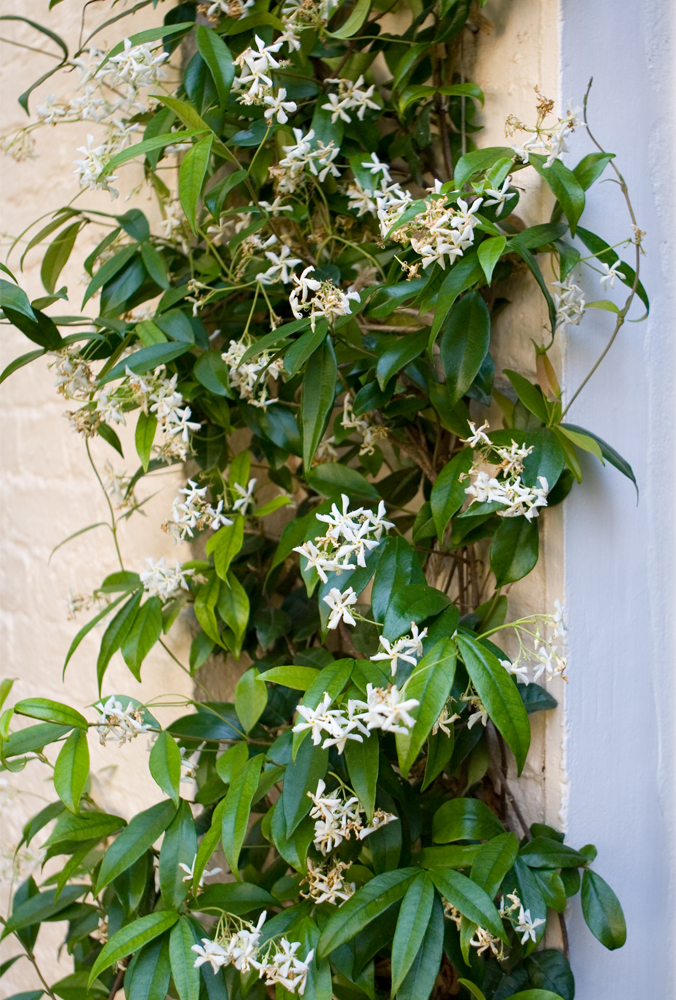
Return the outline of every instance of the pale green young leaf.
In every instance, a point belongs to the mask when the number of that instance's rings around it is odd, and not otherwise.
[[[22,715],[61,725],[68,725],[86,731],[88,727],[87,721],[81,713],[67,705],[49,699],[36,697],[19,700],[13,708],[16,714]]]
[[[223,849],[231,871],[236,878],[240,879],[238,863],[241,850],[246,834],[252,800],[257,789],[262,765],[265,759],[263,754],[258,754],[249,760],[244,767],[234,775],[225,799],[222,822],[222,835]]]
[[[157,735],[149,756],[149,769],[153,778],[162,791],[173,801],[177,808],[179,804],[179,792],[181,772],[181,755],[180,750],[174,739],[165,729]]]
[[[178,913],[166,910],[149,914],[136,920],[124,926],[111,937],[97,957],[92,967],[89,977],[90,984],[96,979],[99,974],[119,960],[136,951],[143,945],[157,937],[173,926],[178,919]]]
[[[268,692],[264,681],[260,679],[258,671],[255,667],[251,667],[240,678],[236,686],[234,697],[235,709],[245,732],[250,733],[265,709],[268,698]]]
[[[314,668],[310,667],[290,665],[285,665],[271,668],[259,675],[260,680],[284,685],[291,688],[305,692],[309,689],[318,677],[319,671]]]
[[[185,155],[182,161],[179,172],[179,198],[184,212],[192,231],[196,231],[196,221],[197,207],[209,164],[214,136],[209,134],[195,144]]]

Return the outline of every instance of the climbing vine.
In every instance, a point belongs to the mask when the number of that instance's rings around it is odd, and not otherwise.
[[[463,75],[462,38],[482,25],[481,4],[463,0],[343,0],[153,2],[157,26],[127,35],[127,18],[152,0],[113,13],[72,52],[48,26],[26,22],[60,53],[44,103],[29,90],[19,98],[31,121],[2,144],[16,158],[31,156],[33,130],[83,122],[71,202],[17,236],[0,282],[3,318],[35,344],[4,371],[2,381],[25,364],[47,363],[67,405],[74,446],[85,448],[107,501],[118,567],[92,594],[71,596],[72,614],[91,612],[65,655],[66,668],[95,670],[101,699],[86,713],[37,695],[13,703],[0,717],[0,758],[10,773],[41,762],[53,769],[54,798],[25,827],[23,845],[40,842],[44,859],[59,858],[60,869],[44,880],[32,875],[16,887],[5,925],[50,997],[211,1000],[303,995],[311,1000],[468,996],[481,1000],[573,1000],[564,911],[578,891],[590,932],[608,949],[623,946],[626,932],[620,902],[595,868],[595,847],[566,844],[563,832],[524,816],[514,789],[530,749],[530,715],[557,706],[546,682],[566,675],[565,612],[560,603],[517,620],[510,616],[509,589],[538,563],[540,525],[582,480],[581,451],[635,479],[628,463],[593,431],[568,422],[566,413],[603,358],[575,392],[563,397],[550,351],[563,330],[597,307],[615,321],[604,356],[637,299],[649,306],[639,275],[642,236],[614,158],[590,135],[585,108],[559,110],[538,92],[531,122],[507,118],[505,146],[480,146],[482,90]],[[89,740],[123,744],[149,738],[148,768],[164,797],[127,821],[102,809],[90,784]],[[174,465],[185,477],[163,526],[177,541],[194,543],[193,559],[172,564],[126,551],[123,526],[145,505],[136,492]],[[549,328],[520,331],[534,349],[535,381],[514,369],[496,375],[492,326],[525,275],[542,294]],[[194,679],[195,699],[166,696],[146,705],[108,685],[107,666],[119,653],[136,681],[156,643]],[[615,248],[581,224],[588,189],[611,172],[627,201],[628,238]],[[49,986],[34,953],[41,921],[66,920],[73,974]],[[72,251],[94,232],[100,240],[85,260],[84,313],[58,315],[74,294],[58,282]],[[139,469],[132,475],[98,469],[89,444],[98,437],[122,455],[121,426],[133,427]],[[536,174],[554,196],[550,219],[526,228],[517,214],[525,173]],[[143,185],[157,202],[159,223],[115,202],[130,162],[143,165]],[[45,295],[30,302],[19,283],[23,260],[40,251]],[[573,167],[562,162],[571,132],[586,130],[596,148]],[[237,664],[234,703],[218,700],[208,683]],[[179,617],[194,634],[185,665],[172,650],[172,628]],[[97,662],[86,664],[76,649],[95,625],[102,628]],[[153,713],[158,705],[178,705],[179,713],[163,727]],[[109,49],[97,47],[102,27],[121,39]],[[584,301],[591,281],[601,297]]]

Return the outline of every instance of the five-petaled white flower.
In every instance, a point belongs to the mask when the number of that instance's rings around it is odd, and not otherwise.
[[[265,118],[270,124],[274,117],[281,124],[285,124],[288,120],[288,114],[294,113],[297,109],[297,104],[292,101],[286,101],[286,88],[280,88],[276,96],[272,95],[267,95],[264,99],[264,103],[268,106],[264,113]]]
[[[342,593],[338,588],[332,588],[323,600],[331,609],[328,622],[327,629],[336,629],[341,621],[349,625],[356,625],[356,622],[349,610],[349,607],[357,603],[357,596],[352,588],[350,587]]]

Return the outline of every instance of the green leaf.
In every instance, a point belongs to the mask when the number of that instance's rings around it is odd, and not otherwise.
[[[44,356],[46,350],[42,348],[37,350],[29,352],[15,359],[7,365],[0,375],[0,384],[7,378],[16,371],[40,357]]]
[[[332,37],[344,39],[350,38],[356,34],[365,22],[371,7],[372,0],[357,0],[351,14],[341,27],[336,32],[326,32]]]
[[[295,758],[287,765],[282,795],[287,837],[291,836],[302,820],[313,806],[307,792],[316,793],[319,780],[324,778],[328,764],[329,751],[319,746],[314,746],[311,740],[306,740],[300,745]]]
[[[248,754],[248,748],[246,743],[242,742],[235,744],[218,757],[215,765],[217,773],[221,779],[226,784],[230,784],[237,773],[242,769],[249,759]]]
[[[0,305],[3,309],[10,308],[33,322],[37,322],[37,318],[24,291],[16,285],[0,278]]]
[[[486,147],[486,148],[473,151],[460,157],[455,166],[454,175],[454,187],[461,190],[465,183],[478,174],[490,169],[499,160],[507,158],[514,160],[514,151],[509,147]]]
[[[232,631],[235,641],[234,646],[230,649],[237,658],[241,653],[241,648],[244,636],[246,632],[250,614],[250,604],[248,595],[234,573],[228,571],[226,580],[221,584],[217,603],[218,613],[225,623]]]
[[[609,300],[596,300],[598,301],[586,302],[585,305],[585,309],[593,308],[611,312],[615,314],[619,314],[620,310],[616,304]]]
[[[332,498],[339,497],[343,492],[349,495],[351,499],[357,502],[361,500],[380,500],[380,495],[375,485],[371,484],[364,476],[355,469],[339,463],[323,463],[312,469],[307,469],[305,477],[309,485],[318,492],[325,496]]]
[[[164,148],[165,146],[183,142],[196,136],[201,135],[208,131],[208,126],[203,121],[200,127],[168,133],[146,139],[125,149],[113,156],[106,166],[104,173],[107,174],[112,172],[120,166],[140,155],[149,153]]]
[[[557,312],[555,304],[541,270],[533,253],[519,242],[518,239],[510,240],[509,247],[517,252],[534,276],[547,303],[550,326],[552,331],[556,330],[557,320]]]
[[[614,158],[616,154],[600,152],[587,154],[573,169],[573,173],[583,189],[587,190],[603,172],[610,161]]]
[[[244,538],[244,517],[238,513],[232,516],[233,524],[221,527],[208,541],[206,547],[207,554],[214,556],[214,567],[219,578],[228,583],[228,572],[232,559],[238,554],[242,547]],[[246,483],[242,484],[246,487]]]
[[[536,989],[529,989],[510,996],[506,1000],[564,1000],[561,996],[548,990]]]
[[[347,740],[344,751],[345,763],[347,767],[351,785],[366,813],[368,821],[371,822],[374,813],[379,769],[379,741],[373,732],[370,737],[364,739],[363,744],[353,740]]]
[[[638,486],[632,468],[626,460],[600,437],[590,431],[576,425],[568,424],[562,424],[558,429],[570,431],[590,437],[599,445],[603,458],[607,461],[633,482],[636,488],[638,500]]]
[[[433,323],[430,335],[430,344],[433,344],[439,331],[443,325],[458,296],[472,285],[484,278],[483,270],[476,253],[468,253],[450,269],[439,290]],[[462,338],[462,334],[460,330],[457,337]],[[470,357],[474,356],[471,349]]]
[[[207,65],[214,80],[219,97],[221,109],[224,112],[235,75],[235,69],[230,51],[220,35],[213,29],[200,24],[196,30],[196,40],[198,51]]]
[[[502,518],[491,542],[490,555],[490,568],[496,579],[496,589],[521,579],[531,572],[538,560],[539,546],[538,520],[534,518],[530,521],[524,516],[508,518]]]
[[[222,823],[222,836],[223,850],[233,875],[239,879],[239,870],[238,865],[240,852],[246,836],[252,801],[258,786],[262,765],[265,759],[263,753],[253,757],[234,776],[225,799]]]
[[[484,993],[471,981],[463,978],[459,978],[459,983],[466,987],[473,997],[477,1000],[486,1000]]]
[[[44,698],[28,698],[17,702],[13,710],[17,714],[39,719],[61,725],[67,725],[87,731],[88,725],[87,721],[80,712],[64,704]]]
[[[469,448],[465,448],[454,456],[452,460],[446,464],[437,477],[433,485],[430,498],[431,508],[440,544],[444,543],[443,538],[448,523],[461,507],[466,498],[465,489],[465,480],[460,477],[468,473],[473,461],[473,451]]]
[[[141,254],[144,265],[149,275],[158,286],[166,290],[170,288],[166,265],[163,257],[159,250],[151,243],[145,242],[141,244]]]
[[[172,928],[170,938],[169,951],[172,975],[173,981],[180,1000],[199,1000],[201,976],[199,968],[195,968],[195,953],[191,950],[196,941],[195,934],[190,920],[182,915]]]
[[[133,244],[123,248],[114,255],[111,259],[106,261],[98,270],[86,290],[82,305],[83,307],[92,296],[118,273],[132,258],[138,251],[138,244]]]
[[[383,873],[376,876],[354,894],[331,915],[321,934],[317,950],[317,955],[319,962],[339,947],[349,941],[368,924],[405,895],[412,880],[421,874],[418,868],[402,868],[397,870]]]
[[[272,668],[259,675],[260,680],[272,682],[305,692],[310,688],[317,678],[319,674],[318,670],[311,667],[290,665],[286,666],[281,666]]]
[[[90,758],[86,730],[74,729],[63,745],[56,760],[54,770],[54,787],[60,799],[69,810],[75,813],[79,812],[80,799],[89,774]]]
[[[169,938],[166,936],[143,947],[136,955],[126,974],[124,987],[126,1000],[165,1000],[169,987],[171,976],[171,970],[169,958]]]
[[[127,665],[138,681],[143,661],[160,636],[162,627],[162,605],[159,597],[155,596],[150,598],[139,607],[132,624],[121,646],[122,655]]]
[[[180,750],[174,739],[166,730],[162,730],[157,736],[150,753],[149,760],[149,769],[153,778],[162,791],[173,801],[174,805],[178,808],[181,771],[181,755]]]
[[[41,280],[46,290],[50,293],[54,293],[59,276],[70,256],[80,229],[83,224],[81,220],[72,224],[60,232],[45,252],[41,268]]]
[[[210,350],[200,356],[193,367],[193,373],[198,382],[216,395],[231,398],[232,394],[229,383],[228,373],[229,369],[223,360],[220,351]]]
[[[635,272],[626,262],[620,262],[618,255],[607,243],[595,234],[578,226],[578,235],[586,247],[601,261],[610,265],[618,263],[616,270],[627,287],[632,289],[636,276]],[[649,300],[642,283],[638,281],[636,293],[645,306],[649,312]]]
[[[433,726],[438,719],[449,697],[455,676],[457,653],[454,639],[440,639],[419,663],[405,684],[402,695],[406,699],[417,699],[421,704],[410,712],[415,719],[415,725],[407,735],[396,733],[396,743],[400,770],[404,778],[407,778]]]
[[[536,836],[521,849],[520,856],[529,867],[536,868],[554,868],[582,866],[586,865],[588,860],[584,854],[573,849],[550,837],[544,836]]]
[[[192,345],[186,342],[172,342],[164,344],[156,344],[140,349],[118,363],[104,376],[99,381],[99,386],[125,376],[127,367],[135,374],[142,374],[159,366],[164,365],[184,354],[191,349]]]
[[[241,676],[236,686],[234,697],[235,710],[245,733],[249,733],[257,723],[267,704],[268,698],[268,692],[265,683],[259,676],[259,672],[255,667],[251,667]]]
[[[513,679],[502,666],[496,656],[477,642],[459,634],[457,641],[460,654],[466,666],[470,678],[491,719],[503,737],[515,756],[518,774],[522,771],[530,743],[530,727],[526,711]]]
[[[434,898],[434,886],[429,874],[421,874],[410,883],[401,905],[392,946],[392,977],[391,994],[396,994],[411,967],[420,947],[430,919]]]
[[[410,333],[400,338],[393,347],[386,349],[379,357],[376,366],[376,378],[381,389],[384,390],[391,377],[407,365],[415,358],[422,354],[428,342],[429,330],[426,328],[416,333]]]
[[[518,373],[505,368],[504,372],[508,377],[520,400],[526,408],[545,424],[548,422],[549,417],[546,401],[540,388]]]
[[[195,907],[200,912],[207,912],[214,907],[236,915],[241,915],[256,909],[278,905],[273,896],[268,892],[257,885],[248,882],[238,883],[217,883],[205,887],[201,893]]]
[[[529,161],[546,182],[559,202],[566,216],[570,227],[571,235],[575,235],[577,224],[585,206],[585,196],[583,188],[574,173],[568,168],[559,159],[555,159],[549,168],[545,167],[546,157],[534,153],[529,156]]]
[[[215,220],[218,221],[224,204],[228,194],[243,181],[245,180],[248,172],[244,169],[240,169],[227,176],[208,191],[205,195],[205,203]],[[242,359],[242,363],[246,363],[248,359],[245,354]]]
[[[413,103],[423,98],[432,96],[438,93],[448,96],[471,97],[477,100],[483,105],[484,101],[483,91],[477,84],[469,82],[463,84],[445,85],[437,87],[426,85],[415,85],[406,87],[402,92],[397,103],[401,115]]]
[[[504,826],[492,810],[482,800],[470,798],[456,798],[444,802],[433,816],[432,827],[432,838],[435,843],[447,843],[458,840],[488,840],[504,833]]]
[[[139,949],[145,944],[162,934],[174,925],[178,919],[178,914],[171,911],[161,911],[138,918],[115,933],[104,946],[93,964],[89,978],[90,985],[100,972],[108,968],[116,962]]]
[[[514,833],[506,832],[493,837],[481,847],[472,865],[470,877],[472,881],[479,885],[491,899],[494,899],[506,874],[513,865],[519,850],[519,843]]]
[[[404,981],[400,986],[397,996],[398,1000],[426,1000],[432,993],[442,961],[445,926],[444,913],[441,901],[435,893],[430,919],[418,952]]]
[[[431,868],[430,873],[436,887],[445,899],[458,909],[461,914],[477,925],[485,927],[504,942],[508,941],[500,916],[491,899],[484,890],[470,879],[453,869]]]
[[[78,815],[74,815],[69,812],[64,812],[60,816],[52,832],[44,846],[51,847],[65,842],[69,845],[73,842],[80,843],[109,836],[116,831],[125,826],[125,822],[121,817],[97,812],[84,812]]]
[[[505,236],[495,236],[483,241],[479,246],[477,252],[478,258],[482,267],[488,283],[491,282],[494,269],[502,254],[505,248],[507,240]]]
[[[124,457],[121,443],[119,437],[110,425],[104,423],[100,423],[97,429],[99,436],[115,449],[121,457]]]
[[[198,588],[194,602],[194,610],[196,618],[204,631],[213,642],[222,646],[222,641],[219,634],[218,624],[215,612],[215,608],[218,601],[221,584],[219,577],[215,573],[210,573],[208,583]]]
[[[155,843],[168,827],[176,814],[176,805],[170,800],[165,800],[134,816],[127,827],[123,830],[108,849],[103,858],[97,880],[97,893],[101,892],[108,884],[131,865]]]
[[[197,834],[189,803],[181,799],[178,810],[164,835],[159,858],[159,884],[163,902],[167,908],[178,909],[187,896],[190,887],[189,882],[184,881],[184,870],[179,867],[181,863],[191,867],[197,852]]]
[[[383,635],[389,640],[395,639],[410,630],[412,622],[418,624],[427,618],[437,614],[450,604],[450,598],[444,593],[425,584],[411,584],[395,590],[392,595],[385,617]]]
[[[328,335],[312,355],[308,363],[303,382],[301,409],[301,416],[303,447],[303,466],[307,473],[312,467],[312,460],[322,437],[332,409],[336,390],[337,362],[331,339]]]
[[[526,964],[530,980],[534,987],[542,989],[547,989],[559,995],[565,1000],[574,1000],[575,990],[574,978],[567,959],[561,952],[553,949],[534,952],[528,959]]]
[[[155,415],[151,413],[146,413],[140,410],[135,432],[135,443],[137,452],[145,474],[148,470],[150,460],[157,427],[157,419]]]
[[[100,697],[103,678],[109,663],[112,657],[126,639],[134,623],[140,602],[143,596],[143,591],[139,590],[124,604],[109,624],[102,639],[97,664],[97,675],[99,695]]]
[[[11,915],[5,925],[1,937],[3,939],[18,930],[49,919],[68,907],[87,892],[89,887],[85,885],[67,885],[58,897],[56,889],[50,889],[31,896],[19,905],[15,905]]]
[[[610,886],[597,874],[590,869],[586,869],[583,874],[581,900],[585,922],[594,935],[607,949],[612,950],[622,947],[626,940],[626,923],[620,902]]]
[[[179,172],[179,198],[184,212],[192,231],[196,233],[196,216],[198,203],[209,164],[214,136],[210,134],[197,141],[187,152],[182,160]]]

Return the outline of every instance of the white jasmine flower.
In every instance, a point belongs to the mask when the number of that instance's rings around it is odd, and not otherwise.
[[[605,262],[599,261],[599,265],[604,269],[604,272],[600,278],[599,282],[602,288],[607,289],[608,284],[610,284],[610,288],[614,290],[615,284],[615,280],[618,276],[622,281],[622,276],[618,269],[621,263],[618,259],[612,266]]]
[[[490,439],[485,432],[491,429],[488,420],[478,430],[473,422],[469,422],[468,426],[473,433],[463,442],[475,449],[484,445],[491,447],[492,443]]]
[[[524,945],[529,938],[534,942],[536,941],[536,928],[546,923],[545,919],[539,918],[533,921],[530,914],[530,909],[525,909],[521,905],[517,923],[515,929],[517,933],[522,935],[520,944]]]
[[[417,625],[411,622],[412,637],[405,636],[393,643],[389,642],[383,635],[378,638],[384,651],[376,654],[369,659],[373,661],[390,660],[391,675],[396,675],[399,659],[400,659],[414,666],[417,664],[417,656],[422,654],[422,640],[427,634],[427,628],[419,635]]]
[[[197,954],[197,958],[194,963],[194,967],[198,968],[207,963],[210,965],[214,975],[223,967],[229,963],[229,957],[227,951],[218,943],[207,938],[203,938],[201,946],[197,944],[191,946],[191,950]]]
[[[555,293],[554,297],[556,307],[557,325],[579,325],[584,314],[586,305],[583,292],[574,282],[571,272],[563,282],[553,282],[552,285],[560,290],[560,294]]]
[[[268,95],[264,98],[264,102],[268,107],[263,115],[270,124],[275,116],[279,124],[285,124],[288,120],[288,114],[294,113],[297,109],[297,104],[292,101],[286,101],[286,88],[280,88],[276,96]]]
[[[287,284],[292,280],[292,276],[289,271],[303,261],[299,258],[295,258],[291,256],[291,249],[286,245],[282,245],[279,255],[269,249],[264,254],[273,265],[265,272],[257,276],[258,280],[265,284],[271,284],[277,281]]]
[[[67,114],[67,109],[62,105],[56,103],[56,94],[49,94],[45,99],[45,104],[37,106],[36,111],[38,117],[42,120],[44,124],[50,124]]]
[[[166,565],[166,558],[162,557],[156,564],[150,556],[145,560],[148,565],[148,569],[142,570],[140,574],[141,583],[150,597],[159,596],[163,603],[167,602],[181,589],[188,591],[189,587],[186,577],[193,574],[193,570],[184,570],[181,563],[177,562],[175,567],[171,568]]]
[[[367,684],[367,702],[355,702],[355,707],[364,710],[354,717],[371,730],[380,728],[384,731],[406,734],[416,723],[409,713],[413,708],[418,707],[419,703],[416,699],[401,700],[401,694],[396,685],[383,689]]]
[[[336,629],[342,619],[347,625],[356,625],[356,622],[349,610],[349,607],[357,603],[357,596],[352,588],[350,587],[342,593],[338,588],[332,588],[323,600],[331,609],[331,613],[327,624],[328,629]]]
[[[109,192],[112,200],[118,197],[119,192],[111,186],[113,181],[117,179],[117,175],[100,178],[110,158],[110,153],[106,143],[94,147],[94,136],[87,134],[87,145],[77,149],[83,154],[83,159],[73,161],[77,168],[73,173],[79,176],[81,187],[87,187],[91,190],[101,189]]]
[[[178,867],[183,870],[186,874],[181,880],[185,883],[192,883],[194,876],[194,868],[196,860],[196,856],[195,854],[191,867],[182,862],[179,862]],[[204,879],[215,875],[222,872],[221,868],[217,867],[210,870],[205,869],[200,877],[198,889],[203,887]]]
[[[509,192],[509,187],[512,179],[510,174],[505,180],[501,188],[497,189],[489,188],[485,189],[484,194],[490,197],[484,201],[484,207],[497,206],[498,215],[502,211],[506,200],[516,197],[516,192]]]
[[[361,163],[361,167],[371,172],[374,177],[378,174],[382,174],[383,179],[389,184],[392,182],[389,165],[380,161],[376,153],[371,153],[371,161],[365,161]]]
[[[143,721],[142,711],[130,701],[125,709],[115,696],[111,696],[105,703],[99,702],[95,707],[99,714],[99,720],[95,728],[99,736],[100,743],[105,746],[108,738],[122,745],[140,735],[148,732],[149,728]]]
[[[528,669],[528,664],[522,664],[520,665],[518,660],[513,663],[508,660],[499,659],[501,664],[509,674],[515,676],[518,680],[527,685],[529,684]]]
[[[233,488],[239,494],[239,498],[233,504],[233,510],[237,510],[243,515],[247,515],[249,506],[255,506],[255,500],[253,495],[257,482],[257,478],[251,478],[248,483],[246,489],[236,482]]]

